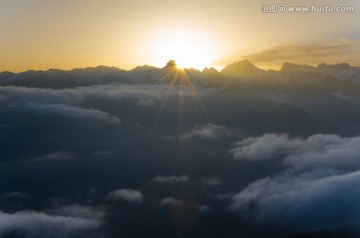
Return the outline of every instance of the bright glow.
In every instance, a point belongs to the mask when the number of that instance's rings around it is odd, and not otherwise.
[[[153,64],[163,66],[166,61],[171,59],[175,60],[179,68],[195,68],[201,70],[205,67],[212,66],[215,58],[217,56],[215,42],[210,38],[203,35],[199,32],[188,30],[169,30],[171,31],[162,32],[157,35],[153,34],[151,49],[151,58],[153,58]]]

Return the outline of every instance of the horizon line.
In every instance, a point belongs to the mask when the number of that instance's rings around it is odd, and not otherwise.
[[[257,68],[261,70],[268,71],[280,71],[284,65],[285,64],[290,64],[302,66],[308,66],[316,68],[321,65],[323,64],[328,65],[337,65],[346,64],[352,67],[356,67],[356,68],[360,67],[360,64],[359,66],[350,64],[350,63],[345,62],[333,63],[329,63],[307,64],[293,63],[288,61],[284,61],[278,69],[258,67],[256,64],[245,58],[241,60],[233,62],[221,67],[221,70],[214,66],[207,66],[202,69],[198,69],[193,67],[187,67],[181,68],[185,70],[194,69],[202,72],[204,70],[213,68],[220,72],[225,68],[230,65],[231,65],[248,61],[249,62]],[[46,72],[52,70],[69,71],[85,69],[102,67],[113,68],[129,72],[130,71],[135,69],[139,67],[145,67],[143,66],[153,67],[157,69],[161,69],[167,66],[165,64],[164,67],[159,67],[152,65],[147,64],[141,65],[136,66],[130,69],[125,69],[118,66],[99,64],[101,65],[91,66],[80,67],[68,68],[61,68],[53,67],[45,69],[30,69],[18,71],[5,70],[1,70],[0,73],[12,73],[16,74],[23,73],[31,71],[40,72]]]

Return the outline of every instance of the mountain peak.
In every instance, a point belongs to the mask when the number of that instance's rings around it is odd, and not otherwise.
[[[145,65],[141,66],[138,66],[131,70],[129,71],[134,72],[140,72],[147,71],[156,70],[157,68],[153,66]]]
[[[354,67],[347,63],[343,63],[332,65],[326,64],[325,63],[318,65],[318,67],[316,68],[323,69],[329,69],[344,70],[348,70],[352,68],[354,68]]]
[[[205,73],[219,73],[216,69],[212,67],[208,68],[209,67],[205,67],[202,72]]]
[[[301,71],[312,71],[316,69],[314,66],[306,65],[307,64],[302,65],[290,63],[289,62],[285,62],[282,67],[280,71],[284,72]]]
[[[221,71],[223,74],[228,76],[235,77],[242,76],[240,77],[247,76],[254,76],[259,73],[264,71],[258,68],[248,60],[247,59],[243,59],[245,60],[239,62],[228,65],[223,69]]]
[[[237,62],[229,65],[224,68],[230,67],[228,68],[231,68],[252,69],[258,69],[257,67],[248,60],[246,59],[242,60],[244,61]]]
[[[244,64],[246,64],[254,66],[248,59],[245,59],[241,62]]]
[[[317,68],[319,71],[324,73],[329,74],[340,79],[344,81],[347,81],[359,83],[360,81],[360,67],[354,67],[347,63],[342,63],[338,64],[331,65],[325,64],[320,64]]]
[[[175,61],[176,60],[169,60],[167,64],[166,63],[166,67],[176,67],[177,65]]]

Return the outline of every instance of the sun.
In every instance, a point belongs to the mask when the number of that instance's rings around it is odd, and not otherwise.
[[[155,35],[152,40],[152,47],[151,51],[153,55],[154,61],[158,64],[163,64],[164,60],[171,59],[175,60],[178,68],[195,68],[201,70],[205,67],[211,66],[214,60],[216,48],[210,37],[207,37],[199,32],[192,30],[187,29],[185,30],[177,30],[173,29],[164,31],[159,34]]]

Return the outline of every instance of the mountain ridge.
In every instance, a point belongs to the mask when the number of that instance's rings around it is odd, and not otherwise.
[[[71,70],[51,69],[45,71],[41,70],[30,70],[18,73],[6,71],[0,73],[0,86],[24,86],[48,88],[61,88],[93,85],[97,84],[118,83],[141,83],[162,84],[177,81],[177,78],[187,78],[181,81],[202,85],[214,87],[243,88],[249,87],[254,90],[254,84],[257,88],[266,87],[270,88],[275,87],[278,89],[285,86],[289,87],[294,85],[294,91],[296,88],[305,88],[310,86],[326,88],[350,90],[351,87],[360,88],[360,67],[351,66],[349,63],[332,64],[319,64],[317,67],[304,64],[296,64],[285,62],[280,70],[264,70],[259,68],[248,60],[244,60],[225,66],[220,72],[213,68],[205,68],[201,71],[193,68],[187,68],[181,69],[176,66],[176,62],[171,60],[162,68],[146,65],[136,67],[130,70],[125,70],[112,66],[107,66],[101,65],[96,67],[76,68]]]
[[[201,69],[196,70],[202,71],[206,69],[213,69],[219,72],[223,71],[227,67],[234,66],[242,64],[243,65],[247,65],[254,68],[267,72],[272,71],[278,72],[282,70],[284,66],[290,65],[303,67],[303,66],[315,69],[332,68],[341,69],[345,70],[346,69],[353,69],[360,70],[360,66],[354,66],[349,64],[345,62],[341,63],[331,64],[321,63],[316,66],[309,65],[305,64],[298,64],[290,62],[284,62],[282,66],[279,70],[271,69],[265,70],[258,67],[248,59],[244,59],[244,60],[231,63],[227,65],[221,70],[217,70],[213,67],[208,66]],[[131,69],[127,70],[114,66],[99,65],[97,66],[91,66],[83,68],[75,68],[67,70],[63,69],[55,68],[50,68],[46,70],[37,70],[31,69],[19,72],[13,72],[8,70],[0,71],[0,75],[3,74],[19,74],[27,72],[45,72],[55,70],[67,72],[72,71],[82,70],[89,69],[87,70],[96,69],[110,69],[130,72],[131,71],[142,69],[161,69],[158,67],[149,65],[145,64],[146,65],[141,65]],[[188,67],[184,69],[189,69]]]

